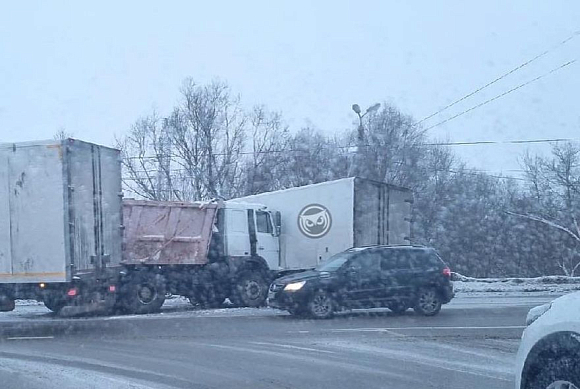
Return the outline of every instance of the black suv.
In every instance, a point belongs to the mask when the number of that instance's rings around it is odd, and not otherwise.
[[[437,314],[441,310],[441,305],[449,302],[454,296],[449,269],[434,249],[420,246],[371,246],[360,248],[353,248],[335,255],[312,270],[294,274],[277,279],[271,284],[268,297],[268,303],[271,307],[288,310],[292,315],[307,315],[317,318],[329,318],[339,309],[386,307],[396,313],[401,313],[412,307],[420,314],[430,316]]]

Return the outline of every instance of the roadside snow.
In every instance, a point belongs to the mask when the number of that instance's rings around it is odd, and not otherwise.
[[[22,360],[15,358],[3,356],[0,366],[0,379],[9,387],[14,387],[34,389],[69,389],[85,388],[136,389],[140,388],[147,389],[161,389],[169,388],[169,386],[116,374],[116,371],[102,371],[85,369],[69,366],[64,364]],[[97,368],[105,369],[107,367],[97,366]]]
[[[560,294],[580,290],[580,277],[551,276],[547,276],[532,278],[479,278],[469,277],[456,273],[452,273],[452,277],[455,293],[505,293],[509,294],[516,293],[526,293],[541,292],[551,294]]]

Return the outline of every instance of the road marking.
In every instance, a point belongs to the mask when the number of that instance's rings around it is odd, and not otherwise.
[[[292,345],[275,343],[265,342],[249,342],[250,344],[261,345],[273,346],[291,349],[295,349],[299,350],[316,352],[332,354],[336,354],[335,352],[305,347],[296,346]]]
[[[54,336],[39,336],[37,337],[33,336],[26,336],[22,337],[8,337],[7,340],[31,340],[50,339],[54,339]]]
[[[379,328],[350,328],[334,329],[330,329],[331,332],[389,332],[403,330],[485,330],[508,329],[523,329],[527,326],[518,326],[512,325],[510,326],[446,326],[424,327],[401,327]]]

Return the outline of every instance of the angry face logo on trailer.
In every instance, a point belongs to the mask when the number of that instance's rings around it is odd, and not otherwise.
[[[328,209],[320,204],[310,204],[303,208],[298,215],[298,226],[301,232],[306,236],[310,238],[319,238],[327,234],[331,227],[332,223],[332,218]]]

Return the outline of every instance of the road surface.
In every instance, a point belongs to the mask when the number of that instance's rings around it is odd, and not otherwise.
[[[185,305],[171,304],[162,314],[150,315],[59,319],[38,306],[20,307],[22,312],[0,316],[0,381],[3,387],[41,389],[90,387],[99,388],[344,388],[513,388],[513,364],[526,313],[530,307],[550,301],[554,296],[510,297],[460,297],[434,317],[417,316],[411,310],[399,317],[386,311],[354,312],[324,321],[297,319],[272,309],[222,309],[210,311],[193,311]]]

